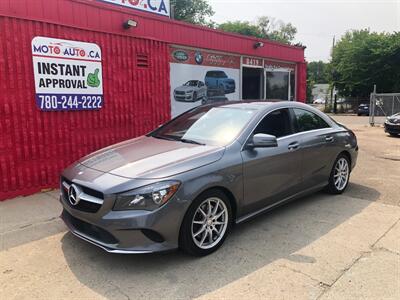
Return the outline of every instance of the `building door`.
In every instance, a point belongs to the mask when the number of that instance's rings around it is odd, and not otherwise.
[[[245,99],[256,100],[263,99],[264,83],[264,73],[262,68],[242,67],[242,98]]]

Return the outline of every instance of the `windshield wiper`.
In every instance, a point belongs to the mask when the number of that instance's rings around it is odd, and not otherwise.
[[[205,145],[204,143],[200,143],[200,142],[188,139],[185,139],[183,138],[179,140],[182,141],[180,142],[193,144],[200,145]]]
[[[179,141],[176,139],[163,136],[155,135],[150,135],[155,138],[160,139],[171,141]]]

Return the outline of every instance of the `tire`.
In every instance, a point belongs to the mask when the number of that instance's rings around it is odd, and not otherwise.
[[[398,134],[389,132],[389,135],[393,137],[398,137]]]
[[[342,194],[346,189],[348,185],[350,177],[350,163],[349,159],[345,154],[341,153],[336,159],[331,171],[328,185],[326,188],[327,192],[331,194]]]
[[[179,238],[179,245],[182,250],[187,253],[194,256],[205,256],[214,252],[222,245],[228,234],[232,225],[232,211],[229,199],[223,192],[217,189],[213,189],[203,193],[193,201],[186,214],[182,223]],[[211,211],[208,209],[211,202]],[[217,211],[214,209],[218,203]],[[217,216],[212,219],[212,215]]]

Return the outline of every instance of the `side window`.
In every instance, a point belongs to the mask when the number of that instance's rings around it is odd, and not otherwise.
[[[277,137],[277,138],[289,135],[293,133],[291,124],[290,120],[289,109],[280,109],[282,110],[277,110],[270,113],[259,123],[254,132],[254,134],[261,133],[273,135]]]
[[[306,110],[300,109],[293,109],[297,122],[297,131],[300,132],[308,131],[313,130],[325,128],[329,128],[330,127],[322,118],[315,114]]]

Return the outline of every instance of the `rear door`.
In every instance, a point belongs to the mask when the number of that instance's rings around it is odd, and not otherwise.
[[[295,122],[295,126],[301,149],[302,159],[301,173],[303,189],[306,189],[320,185],[328,181],[332,165],[332,161],[336,152],[335,143],[335,130],[325,121],[321,117],[314,113],[305,109],[294,108],[292,111],[292,115],[296,121]]]
[[[279,109],[266,115],[253,131],[252,135],[259,133],[263,133],[276,136],[278,140],[278,147],[266,148],[244,149],[242,152],[243,165],[244,199],[244,213],[248,213],[272,204],[298,192],[300,187],[301,179],[301,169],[300,171],[301,160],[300,143],[294,134],[294,128],[289,109]]]

